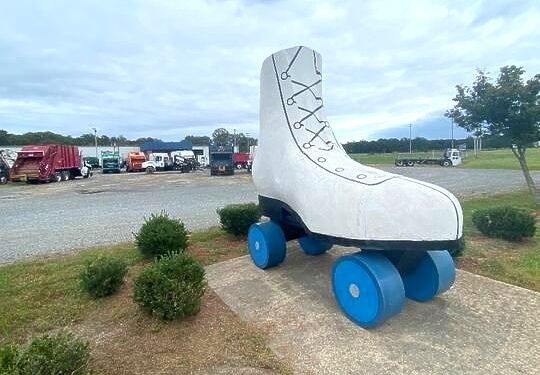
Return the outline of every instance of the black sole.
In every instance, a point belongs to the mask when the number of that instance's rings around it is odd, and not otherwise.
[[[460,239],[453,240],[435,241],[383,240],[361,240],[330,236],[318,233],[314,233],[309,230],[300,217],[292,208],[285,203],[279,200],[258,195],[259,205],[262,215],[268,217],[273,221],[280,225],[285,235],[286,241],[297,239],[304,236],[309,235],[320,240],[334,244],[349,247],[357,247],[366,250],[398,251],[453,250],[458,248]]]

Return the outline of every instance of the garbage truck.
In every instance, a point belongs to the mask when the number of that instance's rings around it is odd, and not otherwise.
[[[143,164],[146,162],[146,158],[144,153],[142,152],[129,152],[128,155],[127,160],[126,171],[129,172],[137,172],[142,171],[146,168],[143,168]]]
[[[210,176],[219,175],[234,175],[233,146],[221,145],[211,145],[209,150],[210,154]]]
[[[121,169],[121,160],[119,152],[115,151],[116,152],[108,151],[101,151],[101,157],[102,173],[120,173]]]
[[[11,170],[10,176],[12,181],[41,182],[57,182],[69,180],[79,176],[86,178],[91,177],[91,167],[83,162],[82,158],[77,146],[69,145],[64,145],[51,144],[47,145],[32,145],[24,146],[17,154],[16,160]]]
[[[14,151],[7,149],[0,149],[0,184],[5,184],[9,181],[10,177],[11,168],[12,168],[16,160],[17,155]]]

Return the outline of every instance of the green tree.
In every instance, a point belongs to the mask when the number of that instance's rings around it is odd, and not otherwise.
[[[10,145],[11,139],[10,140],[10,135],[7,131],[3,130],[0,129],[0,145]]]
[[[212,134],[212,138],[214,143],[220,145],[230,145],[232,142],[232,135],[224,128],[217,128]]]
[[[454,108],[447,111],[446,116],[454,119],[457,125],[474,134],[503,135],[512,141],[512,152],[518,160],[530,193],[539,199],[534,182],[530,174],[526,159],[526,150],[540,140],[540,73],[525,82],[522,76],[525,72],[523,68],[512,65],[502,67],[498,78],[494,82],[486,72],[479,71],[475,81],[471,87],[457,85],[457,94],[453,100],[456,102]]]

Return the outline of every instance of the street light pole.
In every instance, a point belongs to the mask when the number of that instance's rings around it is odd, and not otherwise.
[[[93,127],[92,130],[94,131],[95,141],[95,149],[96,157],[98,160],[98,153],[97,136],[97,128]]]
[[[412,124],[409,124],[409,153],[412,154]]]

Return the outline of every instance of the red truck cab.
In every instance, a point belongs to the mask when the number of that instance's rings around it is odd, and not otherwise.
[[[248,162],[250,158],[250,154],[248,153],[238,152],[233,154],[233,162],[236,168],[239,169],[247,169]]]

